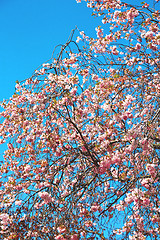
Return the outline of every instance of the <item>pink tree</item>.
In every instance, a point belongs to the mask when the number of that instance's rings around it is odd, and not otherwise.
[[[1,165],[0,216],[0,233],[1,239],[54,239],[58,240],[99,239],[124,239],[139,240],[158,239],[160,218],[159,207],[160,200],[159,187],[159,160],[160,138],[159,107],[160,101],[159,48],[160,42],[158,1],[153,7],[144,2],[136,6],[115,0],[87,0],[87,6],[93,9],[93,15],[102,17],[105,31],[98,25],[96,39],[90,38],[80,31],[75,42],[73,31],[67,43],[61,46],[57,56],[54,52],[52,59],[35,72],[32,77],[16,85],[16,92],[9,100],[2,103],[4,110],[1,114],[2,121],[0,126],[1,144],[6,142],[8,147],[4,154],[4,160]]]

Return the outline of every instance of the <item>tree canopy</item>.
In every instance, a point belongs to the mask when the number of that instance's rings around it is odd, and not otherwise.
[[[35,71],[31,77],[16,84],[16,90],[14,94],[9,100],[3,101],[1,105],[5,110],[1,112],[0,137],[0,143],[8,143],[0,169],[1,176],[0,189],[0,239],[46,239],[67,240],[90,239],[120,239],[141,240],[158,239],[160,228],[160,213],[159,209],[160,201],[159,181],[160,151],[160,97],[160,51],[160,35],[159,26],[160,18],[158,1],[137,3],[122,2],[118,0],[87,0],[87,6],[93,9],[93,16],[102,18],[103,27],[96,26],[97,38],[91,38],[77,29],[73,30],[67,42],[63,45],[57,46],[53,52],[52,58]]]

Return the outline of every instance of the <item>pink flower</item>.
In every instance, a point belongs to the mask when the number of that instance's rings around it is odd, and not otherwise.
[[[147,164],[146,167],[147,170],[152,177],[155,177],[156,175],[156,168],[155,170],[156,165],[154,164]]]
[[[79,239],[77,234],[75,234],[71,236],[70,239],[71,240],[78,240]]]
[[[30,165],[26,165],[24,169],[25,172],[29,172],[31,170],[31,166]]]
[[[20,200],[16,200],[15,203],[15,205],[20,206],[22,203],[22,201]]]
[[[34,206],[34,208],[39,209],[40,208],[40,204],[38,203],[37,202]]]
[[[95,212],[99,210],[99,206],[95,204],[96,205],[92,205],[91,210],[93,212]]]
[[[118,55],[119,51],[118,51],[116,46],[111,46],[110,48],[112,52],[112,54],[117,55]]]
[[[127,120],[128,118],[129,117],[125,114],[123,114],[122,117],[123,120]]]
[[[150,199],[148,198],[144,198],[143,201],[144,206],[146,206],[150,205]]]
[[[76,42],[78,43],[81,39],[82,38],[78,37],[77,38]]]
[[[5,141],[2,139],[0,139],[0,144],[3,144]]]
[[[95,28],[96,32],[97,32],[97,36],[98,38],[102,38],[103,36],[103,28],[102,30],[99,26],[98,28]]]
[[[104,174],[105,173],[108,168],[109,170],[109,168],[111,164],[112,163],[108,160],[110,159],[106,159],[102,161],[101,161],[99,169],[99,173],[102,174]]]
[[[16,141],[16,142],[20,144],[22,141],[19,137]]]
[[[75,95],[77,91],[77,87],[75,87],[71,89],[70,93],[74,95]]]
[[[141,44],[139,43],[137,43],[135,47],[138,51],[139,50],[141,49]]]
[[[153,37],[153,32],[152,31],[148,31],[147,33],[146,31],[145,38],[150,39],[154,38]]]
[[[115,10],[114,15],[114,19],[117,19],[121,13],[121,11]]]
[[[52,202],[52,199],[49,193],[47,192],[40,192],[38,193],[40,197],[44,200],[44,203],[47,203]]]
[[[135,17],[139,15],[137,14],[139,14],[137,10],[134,10],[132,7],[127,13],[127,18],[128,20],[133,22]]]
[[[54,238],[57,240],[66,240],[62,235],[58,235]]]
[[[63,226],[59,227],[57,229],[59,233],[63,233],[66,232],[66,228]]]
[[[6,213],[2,213],[1,215],[0,213],[1,224],[5,226],[9,223],[9,215]]]
[[[92,227],[93,225],[93,223],[92,222],[88,220],[88,221],[85,222],[85,226],[88,227]]]

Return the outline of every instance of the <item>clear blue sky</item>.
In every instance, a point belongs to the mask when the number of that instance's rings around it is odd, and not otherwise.
[[[0,78],[0,101],[13,95],[14,91],[15,81],[18,80],[20,81],[31,76],[34,70],[41,64],[50,58],[53,50],[56,45],[60,43],[65,43],[68,38],[71,31],[76,25],[80,30],[84,30],[87,35],[91,36],[95,36],[95,27],[101,24],[101,20],[91,16],[92,10],[86,7],[86,2],[83,2],[77,5],[76,0],[6,0],[0,0]]]

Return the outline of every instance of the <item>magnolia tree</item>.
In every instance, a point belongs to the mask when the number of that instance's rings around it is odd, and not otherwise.
[[[90,38],[83,32],[73,31],[67,43],[56,48],[51,59],[41,66],[31,77],[24,81],[16,84],[16,92],[9,100],[2,103],[4,110],[1,114],[0,137],[0,144],[6,142],[8,147],[4,154],[0,170],[1,175],[0,200],[0,233],[1,239],[46,239],[67,240],[90,239],[121,239],[140,240],[158,239],[160,227],[160,213],[159,209],[160,197],[159,187],[160,141],[160,76],[159,72],[160,64],[160,55],[159,50],[160,42],[158,1],[138,3],[134,5],[114,0],[87,0],[87,6],[93,9],[93,15],[102,18],[103,30],[99,25],[96,29],[97,38]]]

